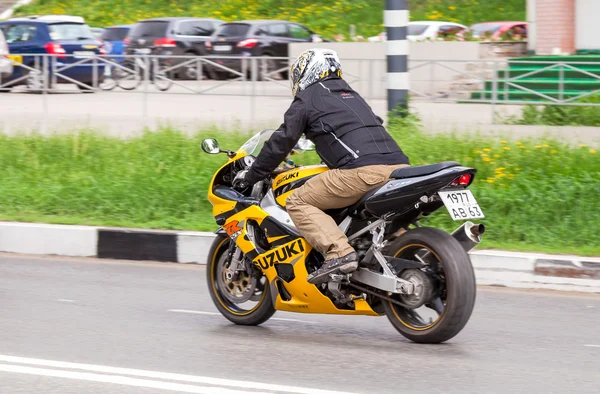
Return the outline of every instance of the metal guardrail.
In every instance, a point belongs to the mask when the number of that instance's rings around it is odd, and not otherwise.
[[[158,91],[167,91],[174,86],[180,87],[184,93],[199,94],[207,94],[279,96],[290,97],[290,83],[286,80],[290,62],[295,59],[280,57],[201,56],[130,55],[91,55],[84,58],[68,55],[58,56],[47,54],[11,54],[14,66],[22,68],[26,74],[12,80],[0,80],[0,90],[7,90],[18,84],[26,84],[29,90],[41,93],[57,91],[57,83],[73,83],[87,91],[109,91],[117,89],[147,91],[147,84],[157,84]],[[237,82],[270,82],[281,86],[285,91],[275,93],[256,89],[244,90],[240,92],[226,93],[216,91],[221,87],[234,84]],[[89,67],[88,76],[91,80],[83,82],[69,75],[69,70],[79,70],[83,67]],[[192,85],[188,81],[202,82],[209,79],[219,80],[218,84]],[[348,71],[345,76],[350,83],[358,81],[357,76]],[[180,73],[195,78],[189,78],[185,81],[174,77]],[[179,90],[173,94],[182,94]]]
[[[436,68],[440,68],[479,82],[480,86],[476,91],[485,92],[485,82],[492,84],[490,98],[469,99],[465,98],[447,98],[437,94],[425,93],[414,88],[410,90],[415,101],[454,102],[523,105],[535,104],[544,105],[579,106],[600,106],[600,103],[581,102],[577,101],[593,95],[600,95],[600,62],[580,62],[574,63],[543,61],[509,60],[413,60],[408,72],[415,73],[417,69],[430,66],[430,82],[435,82]],[[581,90],[580,94],[567,98],[565,86],[569,79],[564,77],[566,71],[577,73],[599,82],[599,89],[587,90]],[[538,90],[529,88],[523,85],[531,83],[531,79],[540,78],[545,72],[558,70],[559,74],[558,81],[558,98],[545,94],[542,89]],[[544,67],[511,77],[509,66],[542,66]],[[479,65],[481,69],[487,67],[487,71],[491,72],[491,76],[481,75],[479,73],[466,71],[460,65],[466,63],[472,65]],[[535,97],[531,100],[520,100],[510,99],[511,92],[525,92]],[[584,70],[585,66],[592,66],[597,74]]]
[[[19,69],[22,75],[12,80],[0,80],[0,90],[7,90],[16,84],[25,84],[29,91],[46,94],[59,91],[58,84],[65,83],[76,84],[83,92],[113,91],[155,93],[248,96],[284,97],[291,98],[287,73],[289,65],[294,59],[283,57],[247,57],[218,55],[210,56],[110,55],[92,55],[86,56],[38,54],[11,54],[15,70]],[[588,91],[569,97],[565,94],[566,72],[577,73],[600,83],[600,62],[581,62],[575,63],[540,61],[510,60],[510,65],[536,65],[545,67],[511,77],[506,59],[474,60],[438,59],[434,60],[409,59],[409,71],[411,78],[411,99],[415,101],[502,104],[508,103],[517,105],[530,104],[584,106],[600,106],[600,104],[577,102],[583,98],[600,93],[600,89]],[[386,64],[384,59],[343,59],[346,70],[343,77],[367,99],[386,99]],[[553,97],[541,91],[525,86],[532,79],[552,70],[558,70],[559,78],[558,97]],[[476,83],[477,87],[466,91],[467,95],[474,90],[485,91],[485,84],[491,85],[491,96],[474,99],[459,96],[451,86],[460,77]],[[526,92],[536,99],[530,100],[510,100],[510,93],[516,91]],[[585,66],[591,66],[597,73],[586,71]],[[157,89],[150,90],[148,85],[154,85]],[[479,70],[470,71],[469,67]]]

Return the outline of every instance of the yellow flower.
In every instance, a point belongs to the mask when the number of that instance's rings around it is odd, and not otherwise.
[[[501,167],[500,168],[496,168],[495,172],[496,171],[497,172],[501,172],[505,170],[505,168]]]
[[[540,145],[536,145],[535,148],[538,149],[542,148],[542,146]]]
[[[484,157],[488,157],[488,154],[484,153],[481,153],[481,156]]]
[[[515,171],[520,171],[520,168],[515,168]]]
[[[523,145],[518,146],[522,149],[526,149],[527,148]]]
[[[585,144],[581,144],[580,147],[587,147],[587,145]]]
[[[502,144],[506,144],[508,142],[506,140],[502,140],[500,141]]]
[[[597,152],[597,150],[595,149],[591,149],[588,151],[592,154],[596,154]]]
[[[504,11],[504,8],[501,7],[497,9],[500,11]]]
[[[493,183],[496,181],[494,179],[490,178],[489,177],[486,181],[489,183]]]
[[[551,150],[552,155],[553,154],[556,154],[557,152],[557,150],[553,150],[555,149]]]
[[[550,146],[547,144],[543,144],[543,148],[544,147],[546,148]]]
[[[491,162],[491,159],[488,157],[484,157],[483,160],[485,162]]]
[[[508,179],[512,179],[511,180],[515,178],[515,175],[513,174],[508,174]]]
[[[496,176],[496,178],[502,178],[506,176],[506,174],[502,173],[498,173]]]
[[[484,148],[483,151],[486,152],[490,152],[490,149],[488,148]]]
[[[511,149],[510,147],[504,147],[503,149],[507,151]]]
[[[501,155],[499,154],[494,154],[494,158],[500,158]]]
[[[455,6],[449,6],[448,9],[453,11],[457,8]]]

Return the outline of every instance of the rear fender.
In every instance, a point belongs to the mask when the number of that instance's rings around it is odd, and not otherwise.
[[[381,216],[391,212],[405,212],[418,203],[423,196],[431,197],[441,190],[447,187],[458,177],[465,174],[471,174],[472,176],[469,184],[461,187],[467,188],[474,180],[477,170],[473,168],[459,166],[445,169],[434,174],[411,178],[390,180],[368,199],[365,203],[366,210],[372,214],[377,216]]]

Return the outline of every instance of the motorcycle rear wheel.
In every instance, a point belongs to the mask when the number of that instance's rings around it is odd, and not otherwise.
[[[223,264],[226,260],[230,238],[220,235],[218,235],[213,242],[209,251],[206,270],[207,280],[210,295],[213,302],[221,314],[230,321],[238,325],[259,325],[267,321],[275,312],[269,286],[268,280],[263,277],[264,283],[262,294],[258,295],[258,303],[249,309],[245,309],[238,304],[231,301],[231,297],[224,296],[224,292],[223,283],[219,281],[219,276],[223,271],[218,264]]]
[[[421,227],[409,231],[386,246],[384,254],[400,258],[415,260],[425,255],[424,261],[428,264],[428,268],[420,271],[424,272],[430,280],[425,285],[431,288],[423,293],[430,295],[433,290],[432,298],[423,306],[417,309],[406,308],[387,300],[383,300],[383,307],[388,318],[394,327],[405,337],[417,343],[441,343],[447,341],[455,336],[464,328],[470,317],[474,308],[476,297],[476,284],[474,272],[469,256],[457,240],[449,234],[441,230],[434,228]],[[438,315],[435,319],[431,318],[428,322],[421,316],[421,308],[434,312]],[[416,301],[407,296],[393,295],[394,299],[405,304]]]

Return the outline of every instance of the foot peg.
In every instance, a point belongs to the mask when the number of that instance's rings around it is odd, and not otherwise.
[[[349,274],[331,274],[329,275],[330,279],[330,283],[331,282],[348,283],[351,275]]]

